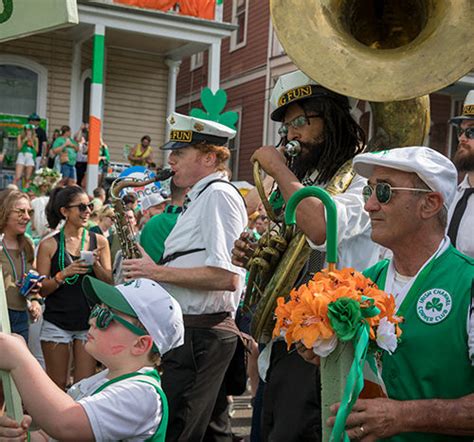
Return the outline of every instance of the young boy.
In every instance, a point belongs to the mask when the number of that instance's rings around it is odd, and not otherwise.
[[[168,413],[167,400],[160,386],[160,377],[155,367],[164,353],[183,344],[184,330],[182,314],[179,304],[156,282],[145,279],[136,280],[114,287],[87,275],[82,283],[84,291],[94,307],[90,316],[90,327],[85,350],[107,367],[105,370],[72,386],[67,394],[55,385],[28,350],[25,343],[19,336],[0,333],[0,369],[9,370],[22,398],[24,406],[41,430],[29,433],[32,441],[44,441],[51,437],[58,440],[83,441],[89,440],[104,441],[120,440],[135,441],[165,441]],[[13,440],[24,440],[32,418],[26,415],[21,425],[5,417],[0,418],[0,439],[7,436]]]

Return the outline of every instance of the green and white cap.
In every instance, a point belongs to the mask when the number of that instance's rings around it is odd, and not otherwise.
[[[217,122],[179,114],[174,112],[169,116],[167,120],[170,126],[169,141],[160,148],[163,150],[173,150],[182,148],[201,143],[217,145],[225,145],[231,139],[235,138],[236,131],[228,127]]]
[[[139,279],[115,286],[110,285],[93,277],[87,276],[83,279],[82,286],[85,294],[92,304],[102,303],[118,311],[138,319],[143,325],[152,338],[161,355],[174,348],[178,347],[184,343],[184,326],[181,308],[177,301],[162,287],[154,281],[147,279]]]
[[[458,125],[464,120],[473,120],[474,118],[474,90],[471,90],[467,95],[464,102],[462,115],[456,116],[454,117],[450,120],[451,124]]]

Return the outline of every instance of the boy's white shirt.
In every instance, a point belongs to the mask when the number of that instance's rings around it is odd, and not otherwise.
[[[96,441],[142,441],[151,437],[156,431],[161,421],[162,413],[162,406],[161,399],[154,386],[143,382],[139,382],[132,377],[112,384],[97,394],[92,395],[97,389],[108,381],[108,369],[76,383],[68,390],[68,394],[77,402],[81,404],[87,415]],[[137,371],[143,373],[150,371],[152,367],[145,367]]]

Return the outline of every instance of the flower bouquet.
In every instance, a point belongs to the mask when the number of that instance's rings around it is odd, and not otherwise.
[[[44,193],[47,193],[57,185],[61,179],[61,174],[56,170],[44,167],[37,170],[34,174],[31,187],[39,196],[41,187]]]
[[[285,221],[287,225],[295,224],[296,205],[305,197],[316,197],[322,200],[326,208],[327,224],[327,254],[328,268],[316,274],[309,282],[290,292],[289,299],[279,297],[275,311],[276,321],[273,336],[284,338],[289,347],[294,343],[300,342],[321,357],[320,368],[321,372],[322,398],[323,441],[333,441],[348,440],[344,430],[346,419],[364,386],[364,375],[368,372],[369,377],[379,384],[381,393],[384,386],[377,367],[375,355],[384,351],[391,353],[396,350],[401,331],[399,324],[403,319],[396,316],[396,307],[394,297],[383,292],[368,278],[351,268],[336,270],[335,265],[337,261],[337,212],[335,204],[331,197],[325,190],[314,187],[307,187],[295,193],[288,202],[285,213]],[[330,406],[337,402],[341,403],[337,413],[334,427],[330,433],[325,423],[330,414]],[[366,363],[370,370],[365,370]]]
[[[282,297],[278,298],[275,312],[276,324],[273,333],[274,337],[283,336],[289,347],[294,343],[302,342],[305,347],[314,351],[319,356],[326,357],[333,352],[339,341],[344,342],[353,341],[360,327],[365,327],[374,350],[378,348],[391,353],[396,350],[401,331],[399,324],[402,320],[395,315],[396,308],[394,297],[378,289],[372,281],[350,267],[340,270],[330,271],[326,269],[314,275],[313,279],[298,288],[291,291],[289,301]]]

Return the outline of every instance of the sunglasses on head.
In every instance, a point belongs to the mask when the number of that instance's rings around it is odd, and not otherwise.
[[[77,207],[80,212],[84,212],[88,209],[92,212],[94,209],[94,203],[84,204],[86,203],[78,203],[80,204],[66,206],[68,207],[66,208],[73,208]]]
[[[462,136],[463,134],[469,139],[474,139],[474,127],[468,127],[464,129],[460,127],[456,127],[456,130],[458,138]]]
[[[381,204],[387,204],[391,199],[393,191],[404,191],[421,192],[425,192],[429,193],[433,190],[425,189],[413,188],[397,187],[393,187],[387,183],[377,183],[375,186],[375,194],[377,201]],[[373,193],[374,189],[372,185],[367,185],[363,187],[362,193],[365,204],[369,200]]]
[[[98,329],[103,330],[107,329],[114,320],[119,323],[125,327],[133,333],[139,336],[144,336],[148,335],[148,333],[134,324],[115,314],[107,307],[103,307],[98,304],[97,303],[91,311],[89,318],[89,320],[95,318],[95,325]],[[153,351],[158,352],[157,347],[153,343]]]
[[[289,127],[290,126],[294,128],[299,128],[304,126],[308,124],[310,124],[310,119],[313,118],[320,118],[320,116],[318,115],[312,115],[308,116],[304,115],[301,115],[286,123],[283,123],[279,129],[278,132],[281,137],[285,137],[288,135]]]

